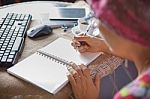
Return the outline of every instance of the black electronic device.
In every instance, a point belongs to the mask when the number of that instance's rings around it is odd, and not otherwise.
[[[30,14],[24,14],[12,13],[8,13],[6,16],[0,19],[0,66],[9,67],[15,64],[18,60],[18,58],[21,53],[23,49],[26,35],[27,30],[30,24],[32,17]]]

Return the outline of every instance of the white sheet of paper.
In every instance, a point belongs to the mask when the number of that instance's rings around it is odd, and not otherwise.
[[[100,55],[102,53],[96,52],[98,53],[87,53],[89,52],[85,53],[82,53],[82,54],[75,50],[71,44],[71,41],[69,40],[67,40],[63,38],[58,38],[58,39],[51,43],[45,47],[41,49],[40,50],[44,52],[46,52],[50,54],[54,55],[67,61],[76,63],[77,64],[83,64],[87,65]]]

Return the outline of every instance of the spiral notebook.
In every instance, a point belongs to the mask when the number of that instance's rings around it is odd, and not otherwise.
[[[82,64],[80,63],[87,65],[100,55],[100,53],[86,53],[82,54],[76,51],[71,45],[71,41],[63,38],[58,38],[53,42],[46,46],[40,49],[36,52],[22,61],[18,63],[12,67],[8,69],[7,68],[7,72],[17,77],[27,81],[49,92],[53,94],[55,94],[66,85],[68,81],[67,77],[68,71],[66,67],[66,64],[67,66],[69,62],[73,62],[77,64]]]

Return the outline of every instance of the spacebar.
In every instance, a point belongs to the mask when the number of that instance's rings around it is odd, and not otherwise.
[[[23,38],[21,37],[17,37],[13,46],[12,51],[19,51]]]

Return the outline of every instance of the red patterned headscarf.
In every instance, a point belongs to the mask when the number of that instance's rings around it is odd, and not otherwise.
[[[94,11],[97,18],[98,18],[105,24],[109,27],[116,31],[117,34],[122,36],[123,37],[138,43],[146,46],[150,47],[150,0],[92,0],[88,3],[90,3],[92,8]]]

